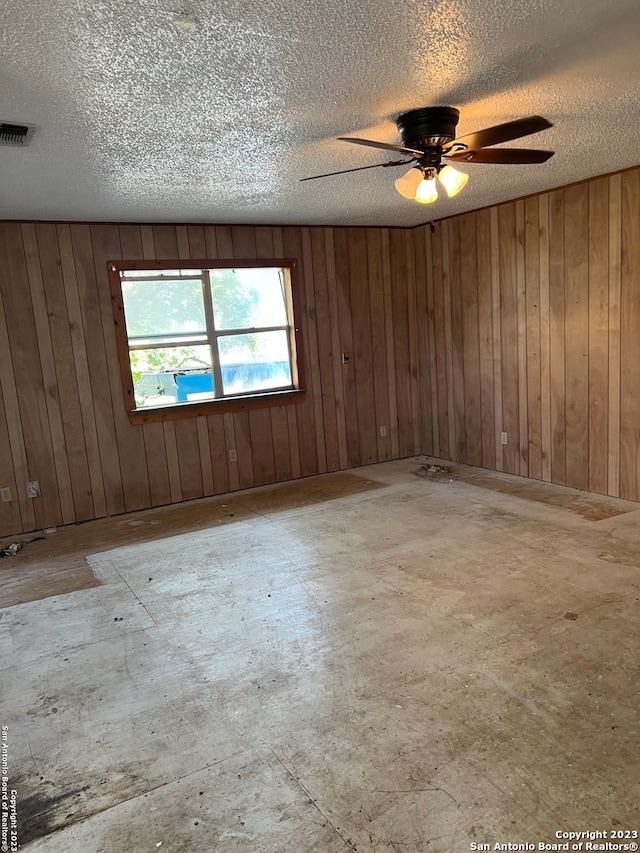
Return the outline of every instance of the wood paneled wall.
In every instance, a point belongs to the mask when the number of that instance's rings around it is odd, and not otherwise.
[[[10,487],[14,501],[0,504],[0,535],[90,519],[422,453],[640,501],[640,168],[445,220],[430,229],[339,228],[0,223],[0,487]],[[303,404],[134,426],[129,423],[122,400],[106,264],[113,258],[205,258],[298,257],[304,294],[303,325],[308,394]],[[42,497],[28,501],[24,484],[38,479]],[[236,448],[238,462],[228,463],[228,450]],[[352,354],[349,365],[341,364],[342,351]]]
[[[1,223],[0,232],[0,487],[9,486],[14,501],[0,504],[0,535],[74,522],[410,455],[421,450],[421,406],[418,362],[419,339],[415,258],[412,231],[392,229]],[[308,394],[302,404],[142,425],[131,426],[124,409],[106,267],[107,259],[298,257],[304,293],[304,339]],[[24,484],[32,479],[40,482],[41,498],[27,500]],[[350,365],[341,364],[342,350],[351,353]],[[237,462],[228,463],[228,450],[237,450]]]
[[[432,235],[426,226],[413,230],[419,287],[424,278],[426,289],[426,314],[420,317],[419,328],[426,330],[427,346],[421,348],[419,362],[423,419],[423,451],[457,461],[638,501],[640,490],[640,168],[441,221]],[[507,433],[507,445],[501,443],[501,433]]]

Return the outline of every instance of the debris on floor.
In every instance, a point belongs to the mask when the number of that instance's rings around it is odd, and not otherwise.
[[[32,539],[17,541],[13,542],[8,545],[0,546],[0,557],[14,556],[16,554],[26,545],[30,544],[32,542],[46,539],[46,536],[39,536]]]
[[[428,463],[421,466],[418,470],[414,472],[417,476],[426,477],[437,474],[451,474],[451,467]]]

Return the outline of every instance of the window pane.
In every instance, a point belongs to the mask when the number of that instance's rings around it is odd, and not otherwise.
[[[292,383],[288,344],[288,335],[285,330],[243,335],[222,336],[218,340],[224,394],[237,394],[283,387],[291,387]]]
[[[122,281],[122,290],[127,330],[129,338],[182,333],[204,332],[206,328],[201,280],[168,280],[155,281],[133,280]]]
[[[220,330],[275,326],[284,326],[288,323],[285,298],[282,281],[282,272],[278,267],[277,268],[218,269],[210,271],[212,296],[216,329]]]
[[[213,398],[213,385],[211,379],[211,351],[209,346],[194,346],[190,347],[172,347],[130,351],[131,370],[137,407],[171,405],[191,399],[190,394],[201,393],[208,399]],[[199,377],[186,387],[187,383],[180,375],[184,370],[189,377]]]

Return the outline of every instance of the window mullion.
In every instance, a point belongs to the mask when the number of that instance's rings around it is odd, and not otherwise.
[[[212,362],[212,372],[215,397],[223,397],[223,388],[221,368],[218,348],[213,305],[211,293],[210,278],[209,270],[204,269],[202,273],[203,295],[207,333],[210,347]]]

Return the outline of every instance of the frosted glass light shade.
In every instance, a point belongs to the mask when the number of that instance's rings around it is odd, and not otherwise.
[[[434,176],[429,179],[423,179],[418,186],[415,193],[415,201],[422,203],[428,203],[435,202],[438,197],[437,186]]]
[[[394,181],[397,192],[405,198],[412,200],[415,198],[416,190],[422,179],[422,173],[420,169],[413,167],[405,174]]]
[[[444,186],[448,196],[452,197],[458,194],[464,187],[468,180],[468,175],[460,172],[451,166],[446,164],[440,171],[438,175],[439,180]]]

